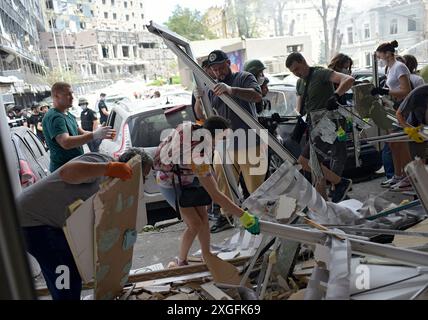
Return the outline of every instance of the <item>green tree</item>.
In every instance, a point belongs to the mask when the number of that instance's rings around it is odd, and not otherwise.
[[[67,71],[66,70],[62,70],[62,74],[59,68],[52,68],[54,69],[49,69],[44,78],[47,83],[52,86],[55,82],[61,81],[65,81],[71,84],[73,84],[80,83],[82,80],[81,76],[75,72],[71,70]]]
[[[192,11],[188,8],[182,8],[181,6],[177,5],[166,23],[166,25],[169,29],[186,38],[192,41],[197,40],[212,39],[216,37],[211,31],[206,28],[202,22],[202,17],[201,13],[197,10]]]

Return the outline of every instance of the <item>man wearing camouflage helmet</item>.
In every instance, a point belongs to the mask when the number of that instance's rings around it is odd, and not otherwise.
[[[265,77],[264,72],[266,68],[262,61],[255,59],[247,61],[244,65],[244,70],[254,75],[257,81],[261,88],[261,92],[263,98],[261,102],[256,103],[256,110],[258,114],[261,114],[264,110],[269,109],[271,105],[270,101],[266,99],[267,93],[269,92],[267,84],[269,83],[269,79]]]

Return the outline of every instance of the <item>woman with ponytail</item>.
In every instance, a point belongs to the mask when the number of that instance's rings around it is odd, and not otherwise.
[[[406,65],[396,59],[396,48],[398,48],[398,42],[395,40],[389,43],[385,43],[379,46],[376,51],[377,57],[385,63],[387,69],[386,78],[386,87],[380,88],[374,88],[371,93],[373,95],[388,95],[392,97],[395,102],[394,106],[398,109],[398,107],[411,91],[410,72]],[[391,143],[387,143],[391,149],[394,166],[394,176],[390,179],[382,183],[382,187],[390,188],[394,191],[402,191],[411,189],[411,184],[407,177],[405,177],[404,168],[411,160],[409,149],[407,143]]]

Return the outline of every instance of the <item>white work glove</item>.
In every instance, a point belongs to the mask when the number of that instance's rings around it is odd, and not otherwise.
[[[195,97],[197,99],[202,97],[204,93],[203,90],[197,87],[195,87],[193,91],[193,94]]]
[[[99,127],[96,131],[93,132],[93,140],[94,140],[113,139],[116,133],[116,131],[109,126],[101,126],[103,127]]]
[[[232,87],[224,83],[219,83],[214,87],[213,91],[216,96],[219,96],[225,93],[232,95]]]

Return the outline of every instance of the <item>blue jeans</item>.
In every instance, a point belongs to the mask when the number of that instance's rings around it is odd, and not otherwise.
[[[391,179],[394,175],[394,165],[391,151],[388,144],[385,144],[385,145],[382,151],[382,161],[384,168],[385,174],[387,178],[387,179]]]
[[[80,295],[82,287],[82,281],[69,246],[62,229],[49,226],[38,226],[34,227],[22,227],[23,233],[26,242],[27,250],[38,262],[53,300],[80,300]],[[63,277],[67,274],[63,271],[56,273],[58,266],[67,266],[69,271],[69,288],[58,288],[56,284],[57,279],[60,284],[66,283],[59,277]]]

